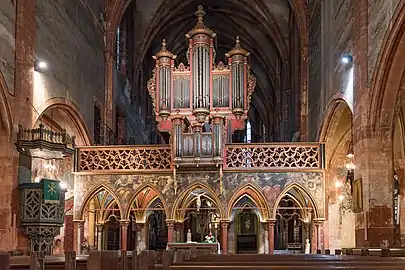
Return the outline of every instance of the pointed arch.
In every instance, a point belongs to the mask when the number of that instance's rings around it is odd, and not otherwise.
[[[260,213],[259,218],[260,216],[262,222],[269,219],[271,211],[268,203],[262,192],[261,192],[259,187],[252,183],[247,183],[236,190],[233,195],[228,202],[228,206],[227,217],[231,219],[232,209],[243,197],[248,196],[256,206]]]
[[[275,202],[272,215],[272,219],[276,219],[277,217],[277,209],[280,202],[287,194],[289,192],[294,189],[300,192],[303,196],[308,198],[312,205],[314,210],[315,218],[319,218],[319,208],[315,200],[311,194],[306,188],[301,185],[297,183],[292,183],[283,189],[283,190],[279,195]]]
[[[79,219],[82,220],[84,219],[84,212],[85,208],[90,201],[98,194],[103,191],[107,192],[108,194],[112,196],[118,207],[120,215],[119,216],[119,220],[120,218],[121,220],[123,211],[119,200],[115,193],[107,186],[103,184],[101,184],[93,189],[93,190],[86,195],[84,200],[79,209],[78,216]]]
[[[165,199],[161,192],[160,192],[153,186],[149,184],[144,184],[139,187],[138,188],[132,197],[130,198],[128,206],[126,212],[124,216],[127,219],[131,218],[130,217],[131,211],[134,210],[133,206],[134,204],[138,204],[140,209],[145,210],[141,212],[142,220],[137,220],[137,221],[142,222],[146,221],[144,220],[146,216],[145,214],[148,207],[158,198],[159,198],[163,206],[163,209],[166,215],[167,218],[169,213],[169,212],[167,204]],[[137,201],[139,195],[140,195],[144,192],[145,192],[140,199],[140,201]]]
[[[264,217],[262,212],[257,204],[251,196],[247,194],[243,194],[242,196],[238,198],[233,207],[229,209],[230,210],[228,214],[229,216],[229,220],[232,222],[238,214],[243,212],[243,211],[247,209],[256,214],[259,220],[261,221],[265,221],[267,217]],[[234,207],[237,207],[236,210]]]
[[[344,109],[347,108],[352,112],[351,108],[344,98],[343,93],[338,93],[333,95],[329,102],[322,121],[317,137],[318,141],[322,142],[326,142],[331,133],[333,133],[336,128],[338,119],[342,114]]]
[[[181,193],[178,198],[174,202],[171,214],[172,219],[177,220],[181,220],[183,217],[178,213],[182,213],[185,211],[179,211],[183,208],[187,207],[193,200],[188,200],[190,196],[192,191],[199,189],[205,190],[208,194],[205,195],[205,197],[210,199],[215,205],[215,206],[218,210],[220,217],[223,218],[225,217],[222,205],[220,199],[214,191],[208,186],[202,183],[198,182],[192,184],[184,190]]]
[[[67,116],[75,128],[78,134],[75,134],[79,140],[83,145],[91,145],[92,140],[91,139],[91,134],[89,129],[86,124],[84,117],[77,105],[71,101],[64,98],[56,97],[48,100],[42,105],[37,109],[39,116],[33,125],[36,126],[41,118],[42,118],[47,111],[54,109],[58,109],[63,111]]]

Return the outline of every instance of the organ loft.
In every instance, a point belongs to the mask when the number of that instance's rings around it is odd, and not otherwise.
[[[226,54],[227,63],[220,62],[216,63],[216,52],[214,48],[214,38],[218,35],[205,25],[203,19],[205,13],[200,5],[196,14],[198,22],[186,35],[188,45],[187,56],[188,63],[175,65],[176,56],[167,48],[166,40],[163,40],[161,50],[153,57],[155,64],[152,78],[148,82],[148,91],[153,101],[158,131],[170,133],[173,153],[173,160],[176,166],[204,166],[215,165],[220,166],[223,161],[224,144],[232,141],[233,131],[246,129],[247,113],[249,109],[251,96],[255,89],[256,79],[252,74],[248,62],[249,52],[242,47],[239,37],[237,37],[235,47]]]

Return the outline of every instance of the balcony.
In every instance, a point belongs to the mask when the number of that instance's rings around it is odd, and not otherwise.
[[[232,171],[236,172],[241,171],[264,171],[268,172],[279,171],[319,171],[324,169],[324,145],[317,143],[268,143],[264,144],[225,144],[224,156],[222,167],[224,171]],[[156,173],[163,172],[170,172],[174,169],[174,164],[170,145],[152,145],[138,146],[102,146],[80,147],[77,150],[77,157],[76,172],[88,174],[107,173],[127,173],[152,172]]]

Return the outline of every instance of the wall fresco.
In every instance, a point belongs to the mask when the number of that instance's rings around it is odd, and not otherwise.
[[[209,187],[219,196],[223,204],[222,207],[226,208],[228,202],[236,190],[247,183],[251,183],[259,188],[269,204],[270,208],[273,208],[277,198],[282,192],[286,188],[295,183],[303,187],[312,197],[317,205],[320,216],[323,217],[324,209],[324,185],[322,172],[256,173],[223,173],[223,193],[220,195],[220,176],[219,172],[201,172],[199,173],[177,173],[175,182],[173,174],[148,174],[126,175],[77,175],[75,187],[75,215],[79,216],[81,207],[90,192],[102,185],[111,190],[118,199],[122,211],[126,212],[130,199],[147,184],[155,188],[162,196],[169,208],[170,208],[182,192],[195,183],[200,183]]]
[[[31,170],[32,170],[31,178],[32,182],[38,182],[42,179],[47,179],[60,180],[66,185],[67,191],[65,195],[66,200],[70,199],[73,195],[74,185],[74,177],[72,173],[73,169],[73,156],[68,156],[63,159],[53,159],[47,160],[39,158],[32,158]]]

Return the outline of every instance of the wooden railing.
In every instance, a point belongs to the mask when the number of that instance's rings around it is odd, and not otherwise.
[[[59,144],[63,144],[70,148],[75,148],[75,138],[73,135],[72,137],[67,134],[65,129],[61,132],[46,129],[44,125],[40,124],[38,128],[32,129],[23,129],[21,125],[19,125],[19,131],[17,135],[17,140],[20,141],[32,142],[37,141],[42,141],[50,143]]]
[[[227,144],[225,147],[224,170],[299,170],[318,170],[324,168],[324,157],[323,144],[315,143],[268,143],[264,144]]]
[[[149,145],[145,146],[101,146],[79,147],[77,151],[77,157],[76,172],[109,172],[142,171],[152,171],[156,172],[163,171],[170,171],[171,165],[171,150],[169,145]]]

